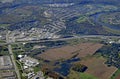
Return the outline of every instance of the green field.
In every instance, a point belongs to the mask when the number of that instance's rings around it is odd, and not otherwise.
[[[78,23],[81,23],[86,21],[87,19],[87,17],[85,16],[80,16],[77,20]]]
[[[94,76],[90,74],[84,73],[74,72],[76,71],[71,70],[69,75],[68,75],[66,79],[99,79]]]
[[[4,29],[8,27],[10,24],[0,24],[0,28],[4,28]]]
[[[85,73],[80,73],[80,79],[99,79],[97,78],[92,75]]]

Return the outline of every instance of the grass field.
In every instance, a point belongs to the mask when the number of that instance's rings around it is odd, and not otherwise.
[[[10,24],[0,24],[0,28],[4,28],[4,29],[8,27]]]
[[[94,76],[90,74],[85,73],[81,73],[77,72],[71,70],[69,75],[68,75],[66,79],[99,79]]]
[[[82,16],[78,18],[77,21],[79,23],[85,22],[87,19],[87,17],[86,16]]]
[[[94,76],[86,73],[85,73],[80,73],[80,79],[99,79]]]

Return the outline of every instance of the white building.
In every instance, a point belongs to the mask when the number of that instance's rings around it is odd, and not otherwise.
[[[25,63],[23,64],[29,67],[33,67],[39,64],[39,61],[36,59],[29,57],[25,56],[25,57],[20,59],[20,63],[21,62]]]

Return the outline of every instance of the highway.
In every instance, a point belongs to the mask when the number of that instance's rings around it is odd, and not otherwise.
[[[13,54],[11,45],[9,44],[8,46],[8,50],[13,64],[14,66],[15,71],[17,76],[17,79],[21,79],[18,67],[16,65],[14,54]],[[6,36],[6,43],[9,43],[9,37],[8,39],[9,36],[9,33],[7,33]]]
[[[22,43],[33,43],[42,42],[55,41],[63,41],[73,39],[87,38],[91,38],[95,37],[102,38],[119,38],[120,40],[120,36],[111,36],[97,35],[84,35],[80,36],[75,36],[67,38],[62,38],[54,39],[40,40],[35,40],[23,41],[9,42],[9,38],[6,43],[0,43],[0,46],[5,45],[17,44]],[[9,35],[5,35],[7,36]],[[9,37],[5,37],[7,38]]]
[[[22,43],[32,43],[43,42],[56,41],[64,41],[72,39],[76,39],[87,38],[95,38],[93,37],[105,39],[106,38],[119,38],[120,40],[120,36],[110,36],[96,35],[83,35],[81,36],[75,36],[67,38],[60,38],[54,39],[40,40],[36,40],[22,41],[16,41],[15,44]]]

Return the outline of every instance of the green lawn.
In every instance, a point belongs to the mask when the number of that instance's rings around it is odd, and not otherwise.
[[[10,24],[0,24],[0,28],[4,28],[4,29],[8,27]]]
[[[84,73],[74,72],[76,71],[71,70],[70,73],[65,79],[99,79],[94,76],[90,74]]]
[[[87,19],[87,17],[85,16],[80,16],[77,20],[78,23],[81,23],[86,21]]]
[[[86,73],[85,73],[80,73],[80,79],[99,79],[94,76]]]

